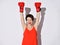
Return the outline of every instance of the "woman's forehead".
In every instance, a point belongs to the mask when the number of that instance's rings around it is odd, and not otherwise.
[[[31,19],[29,16],[27,19]]]

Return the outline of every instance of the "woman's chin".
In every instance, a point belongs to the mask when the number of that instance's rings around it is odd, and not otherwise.
[[[28,23],[28,25],[33,25],[30,23]]]

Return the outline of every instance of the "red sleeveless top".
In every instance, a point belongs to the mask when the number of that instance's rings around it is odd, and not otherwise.
[[[22,41],[22,45],[38,45],[37,34],[37,32],[34,26],[31,30],[28,30],[28,28],[26,28],[23,34],[23,36],[24,36]]]

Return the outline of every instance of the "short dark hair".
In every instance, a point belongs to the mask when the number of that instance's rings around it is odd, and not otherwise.
[[[33,20],[32,21],[34,20],[34,16],[31,14],[27,14],[25,19],[26,19],[27,22],[27,18],[29,17]]]

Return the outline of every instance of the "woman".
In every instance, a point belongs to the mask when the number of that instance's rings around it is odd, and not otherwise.
[[[24,22],[24,18],[23,14],[24,8],[25,3],[23,2],[18,2],[18,4],[20,8],[20,16],[23,29],[24,33],[23,32],[24,36],[22,41],[22,45],[38,45],[37,34],[37,28],[39,24],[40,14],[40,9],[41,3],[39,2],[35,2],[36,12],[37,12],[36,17],[36,21],[34,25],[33,24],[34,18],[32,14],[30,14],[26,15],[26,19],[25,17],[26,21],[26,23]]]

